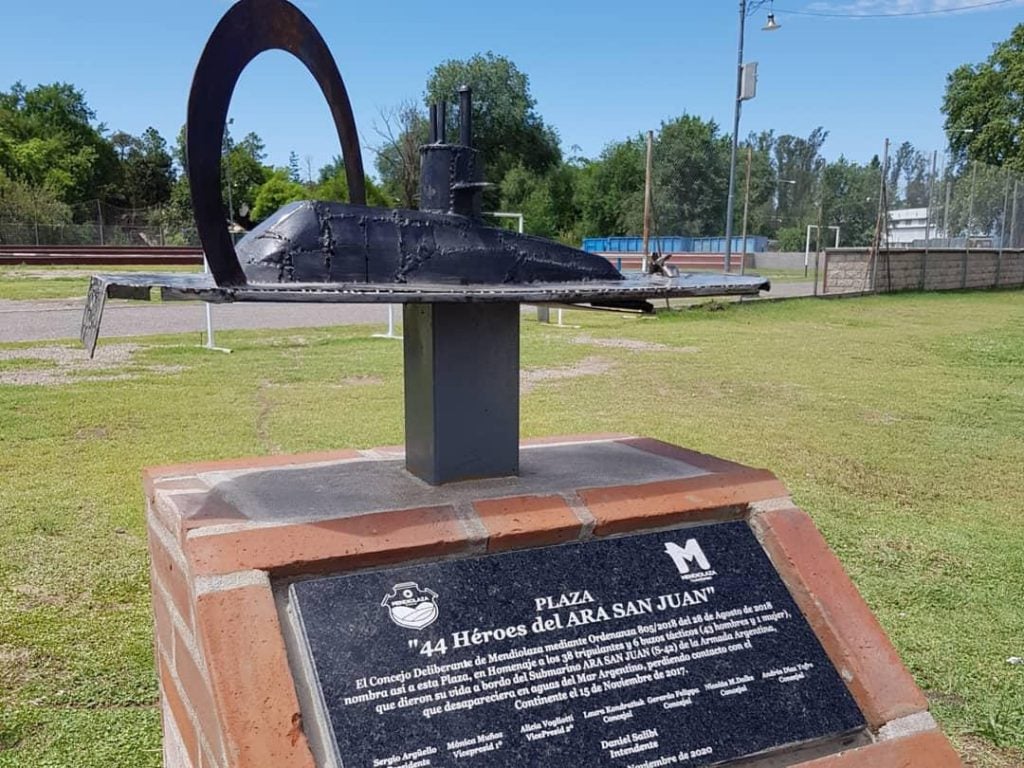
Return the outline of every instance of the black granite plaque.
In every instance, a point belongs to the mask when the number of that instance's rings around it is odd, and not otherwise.
[[[453,561],[433,563],[297,582],[289,589],[300,635],[310,659],[338,759],[345,768],[425,768],[429,766],[615,766],[621,768],[712,765],[794,744],[846,734],[865,726],[862,715],[746,522],[733,522]]]

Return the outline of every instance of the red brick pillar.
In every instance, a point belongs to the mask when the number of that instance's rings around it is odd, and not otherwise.
[[[312,761],[271,584],[279,576],[346,571],[381,565],[558,544],[702,521],[747,520],[866,718],[871,731],[862,747],[799,763],[806,768],[951,768],[962,763],[927,711],[927,701],[899,659],[891,643],[809,517],[793,505],[784,486],[771,474],[652,440],[612,436],[543,440],[523,446],[524,477],[508,481],[507,493],[490,490],[470,502],[430,491],[430,505],[404,502],[390,509],[387,497],[374,501],[372,488],[358,487],[359,503],[346,501],[345,486],[312,489],[308,509],[281,509],[279,517],[256,514],[229,491],[236,479],[279,471],[284,482],[292,471],[374,477],[402,472],[399,449],[262,458],[150,469],[145,472],[156,644],[164,728],[164,761],[166,768],[312,768]],[[558,488],[535,492],[530,484],[573,454],[586,454],[589,470]]]

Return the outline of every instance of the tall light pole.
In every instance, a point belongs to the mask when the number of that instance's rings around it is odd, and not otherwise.
[[[764,6],[769,0],[739,0],[739,28],[736,91],[734,107],[734,117],[731,147],[729,183],[727,201],[724,266],[724,272],[730,272],[732,249],[733,213],[738,145],[738,135],[742,101],[754,98],[756,83],[756,64],[744,65],[743,60],[745,25],[747,15]],[[776,22],[773,13],[769,13],[766,25],[762,29],[766,31],[773,31],[781,27]]]

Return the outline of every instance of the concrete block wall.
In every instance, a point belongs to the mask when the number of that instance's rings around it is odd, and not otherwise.
[[[870,289],[870,275],[869,260],[866,252],[858,251],[831,251],[826,253],[823,293],[853,293],[865,291]]]
[[[803,269],[804,265],[805,253],[801,252],[761,252],[748,255],[748,268],[759,269]],[[808,260],[809,271],[813,272],[815,254],[813,250],[809,255]]]
[[[928,254],[924,279],[924,290],[947,290],[958,289],[963,286],[965,262],[967,255],[964,251],[953,251],[947,252],[938,251]]]
[[[1024,283],[1024,250],[974,250],[936,249],[926,253],[920,249],[893,250],[879,254],[877,266],[872,265],[869,252],[865,249],[840,249],[827,252],[823,293],[828,294],[854,293],[872,291],[872,275],[878,292],[890,292],[910,290],[953,290],[965,288],[1021,287]]]

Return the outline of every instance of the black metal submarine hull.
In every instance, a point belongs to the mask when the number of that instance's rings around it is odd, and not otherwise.
[[[479,221],[460,215],[398,209],[394,210],[332,202],[300,201],[284,206],[246,235],[235,247],[242,267],[250,283],[328,282],[486,284],[543,283],[623,280],[622,274],[604,258],[541,238],[479,225]]]

